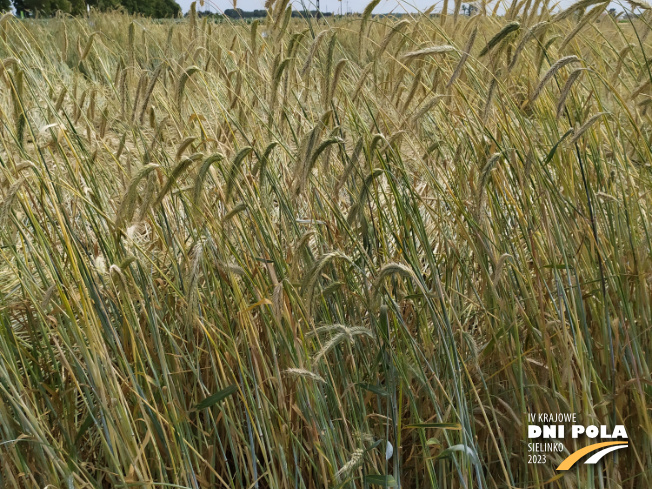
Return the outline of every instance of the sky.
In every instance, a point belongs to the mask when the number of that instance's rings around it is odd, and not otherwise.
[[[433,4],[433,0],[381,0],[378,6],[374,9],[374,13],[403,12],[407,12],[424,11]],[[229,8],[233,8],[233,0],[206,0],[204,7],[199,7],[199,1],[197,2],[198,10],[210,10],[214,12],[222,11]],[[371,0],[341,0],[341,10],[344,14],[348,11],[353,12],[361,12]],[[246,10],[264,9],[265,0],[237,0],[237,7]],[[325,12],[340,13],[340,1],[336,0],[320,0],[321,4],[320,9]],[[176,0],[180,5],[184,12],[188,11],[192,0]],[[559,0],[560,6],[564,7],[572,4],[575,0]],[[315,4],[316,0],[304,0],[307,6],[311,9],[315,8]],[[294,8],[300,8],[301,4],[301,0],[293,0]],[[435,11],[439,10],[443,4],[442,0],[436,3]],[[451,0],[449,3],[452,6],[455,2]],[[620,10],[617,6],[612,4],[615,7]],[[465,0],[468,2],[473,0]]]
[[[401,12],[408,11],[424,10],[432,5],[432,0],[408,0],[408,2],[400,2],[397,0],[381,0],[380,4],[374,9],[374,13],[385,13],[393,11]],[[232,0],[211,0],[213,1],[206,1],[204,8],[199,6],[199,1],[197,2],[198,10],[203,10],[222,11],[228,8],[233,8],[233,4]],[[348,9],[352,12],[361,12],[371,0],[342,0],[342,11],[346,12],[348,3]],[[237,0],[237,7],[246,10],[263,9],[265,0]],[[339,0],[320,0],[320,10],[327,12],[339,12],[340,4]],[[185,12],[189,9],[192,0],[176,0]],[[303,0],[310,9],[315,8],[315,4],[316,0]],[[294,8],[300,8],[301,4],[301,0],[293,0]]]

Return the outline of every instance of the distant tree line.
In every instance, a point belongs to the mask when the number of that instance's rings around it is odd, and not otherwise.
[[[182,8],[173,0],[12,0],[0,0],[0,11],[9,11],[13,6],[17,15],[23,17],[50,16],[59,11],[75,15],[83,14],[89,6],[99,10],[110,10],[122,7],[131,14],[138,13],[146,16],[160,18],[175,17],[180,14]]]
[[[233,9],[226,9],[221,13],[213,13],[209,11],[201,11],[197,12],[198,17],[220,18],[225,17],[233,19],[244,19],[263,18],[267,16],[267,11],[262,9],[250,11],[246,11],[239,8]],[[291,15],[294,17],[322,17],[331,16],[333,13],[325,12],[319,12],[316,10],[293,10]]]

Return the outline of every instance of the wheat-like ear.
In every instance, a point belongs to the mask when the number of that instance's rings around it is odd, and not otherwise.
[[[221,220],[222,224],[225,224],[238,214],[246,210],[248,206],[244,203],[240,202],[233,207],[232,210],[227,213]]]
[[[501,255],[495,265],[492,280],[494,287],[497,286],[501,279],[505,264],[509,261],[513,261],[512,255],[506,253]]]
[[[485,103],[485,107],[483,113],[483,123],[487,121],[490,114],[491,108],[492,103],[495,92],[498,85],[498,78],[500,75],[500,71],[495,74],[491,80],[487,93]]]
[[[67,87],[63,86],[59,94],[55,103],[55,113],[58,113],[61,109],[65,100],[65,97],[67,93]]]
[[[416,123],[421,120],[423,116],[424,116],[434,108],[445,96],[438,94],[433,96],[431,100],[427,103],[422,106],[412,117],[412,123]]]
[[[96,94],[97,90],[95,89],[91,89],[90,92],[90,98],[87,110],[87,119],[92,123],[94,123],[95,116],[96,102]]]
[[[197,206],[201,198],[201,193],[206,175],[207,175],[212,164],[219,161],[223,160],[223,155],[219,153],[216,153],[207,158],[203,163],[199,171],[195,181],[193,195],[193,201]]]
[[[365,34],[367,24],[372,12],[375,8],[380,2],[380,0],[373,0],[364,8],[360,21],[360,26],[358,44],[358,56],[359,58],[362,50],[363,39]]]
[[[105,107],[102,111],[101,116],[100,122],[99,133],[100,139],[104,139],[104,138],[106,134],[106,129],[108,125],[108,108]]]
[[[375,169],[366,177],[361,190],[355,203],[350,209],[347,217],[347,221],[350,226],[356,219],[357,219],[366,203],[367,197],[371,187],[373,180],[377,177],[385,173],[383,169]]]
[[[571,145],[577,142],[582,135],[599,119],[604,116],[611,115],[607,112],[601,112],[596,114],[590,118],[578,129],[574,133],[572,138],[569,143]]]
[[[276,106],[277,96],[278,87],[281,81],[284,72],[290,63],[294,59],[290,58],[285,58],[277,67],[274,72],[272,83],[272,93],[271,91],[272,100],[269,111],[272,113],[274,112]]]
[[[197,35],[197,18],[196,1],[193,1],[190,6],[189,14],[190,24],[190,30],[191,40],[196,39]]]
[[[84,49],[80,57],[80,62],[85,60],[86,58],[90,53],[93,43],[94,38],[100,33],[98,32],[94,32],[92,33],[91,33],[88,39]]]
[[[364,139],[360,138],[357,143],[349,159],[348,163],[337,182],[335,189],[334,195],[338,196],[342,187],[357,164],[363,147],[363,140]]]
[[[327,341],[319,351],[313,358],[313,365],[317,365],[320,360],[329,352],[335,348],[340,343],[344,340],[346,340],[350,343],[354,342],[354,337],[363,335],[375,339],[375,337],[372,331],[365,327],[357,326],[359,327],[351,327],[343,325],[337,325],[341,331],[341,332],[335,335]]]
[[[460,75],[465,64],[468,58],[475,41],[477,35],[478,29],[476,26],[472,31],[462,53],[459,61],[445,88],[450,88],[455,81]]]
[[[302,285],[302,289],[306,306],[309,312],[312,310],[312,305],[315,289],[318,281],[321,275],[322,270],[330,263],[337,260],[343,260],[353,265],[353,260],[343,253],[337,251],[322,255],[305,277]]]
[[[639,96],[639,95],[647,90],[652,87],[652,81],[648,80],[646,80],[633,90],[630,96],[631,101],[632,100]]]
[[[23,146],[24,133],[27,122],[25,111],[23,106],[24,100],[24,73],[21,68],[15,67],[13,80],[11,83],[11,95],[13,106],[16,137],[19,146]],[[3,66],[7,66],[6,61]]]
[[[0,17],[0,28],[2,40],[5,42],[7,41],[7,24],[9,23],[10,19],[14,18],[14,14],[11,12],[7,12]]]
[[[348,61],[347,59],[341,59],[337,64],[334,70],[334,73],[331,81],[328,95],[327,99],[329,103],[334,98],[335,94],[340,77],[343,70]]]
[[[140,182],[154,170],[160,167],[158,164],[150,163],[141,168],[131,181],[127,191],[123,198],[117,213],[115,223],[115,227],[119,229],[123,227],[126,222],[130,221],[133,215],[136,199],[138,195],[138,187]]]
[[[155,178],[159,175],[150,174],[145,178],[143,191],[140,194],[140,206],[138,214],[130,219],[132,221],[140,222],[144,221],[156,194],[159,185],[158,178]]]
[[[357,467],[361,464],[364,459],[364,449],[355,449],[346,464],[339,469],[336,474],[336,478],[339,480],[344,476],[350,473]]]
[[[16,58],[12,57],[8,57],[0,61],[0,77],[4,78],[5,76],[5,71],[12,67],[19,67],[20,63]]]
[[[538,97],[549,80],[563,67],[569,64],[573,63],[580,62],[580,60],[576,55],[571,55],[562,58],[555,62],[551,67],[545,74],[531,96],[528,103],[531,105]]]
[[[282,282],[275,283],[272,295],[272,310],[275,318],[280,324],[284,310],[284,284],[285,280],[281,281]],[[270,272],[272,276],[272,281],[273,283],[277,281],[276,275],[273,271],[273,266],[270,267]]]
[[[580,1],[570,6],[566,9],[554,16],[552,19],[553,22],[559,22],[569,17],[574,13],[579,11],[583,11],[590,6],[602,3],[608,4],[608,0],[580,0]]]
[[[120,73],[118,80],[118,92],[120,93],[121,111],[122,118],[126,120],[126,114],[125,116],[128,91],[127,88],[127,82],[128,70],[127,68],[123,68]],[[73,99],[75,98],[73,93]]]
[[[257,19],[252,22],[250,30],[250,45],[249,47],[254,60],[254,62],[257,58],[257,33],[259,24],[259,20]]]
[[[133,20],[129,25],[128,30],[128,57],[130,66],[133,66],[135,63],[135,24]]]
[[[194,137],[187,137],[182,141],[177,150],[175,158],[175,161],[179,162],[181,158],[186,149],[198,138]]]
[[[294,179],[294,189],[295,193],[299,193],[302,189],[301,187],[303,183],[304,175],[306,174],[305,169],[310,163],[310,158],[316,145],[319,140],[325,125],[322,121],[316,123],[312,130],[304,136],[299,146],[297,153]]]
[[[5,173],[4,175],[0,175],[0,189],[11,185],[9,179],[10,175],[17,177],[21,174],[23,170],[30,168],[33,170],[37,170],[36,166],[32,161],[26,160],[16,165],[11,173]]]
[[[283,21],[281,26],[279,30],[278,31],[277,38],[282,38],[283,36],[286,32],[292,16],[292,6],[290,5],[289,4],[285,10],[285,13],[283,17]]]
[[[520,29],[520,22],[513,21],[505,25],[497,34],[493,36],[479,54],[480,57],[484,56],[510,34]]]
[[[604,3],[599,5],[594,8],[587,14],[583,16],[583,17],[577,25],[565,38],[560,45],[559,50],[562,51],[568,44],[579,32],[583,28],[597,19],[606,9],[609,4],[608,3]]]
[[[273,150],[278,146],[278,142],[274,141],[269,144],[264,152],[262,157],[260,157],[253,170],[252,173],[255,176],[259,171],[260,177],[260,184],[262,188],[264,182],[266,171],[270,156]]]
[[[568,78],[561,92],[556,111],[556,118],[559,118],[564,108],[566,99],[569,94],[573,84],[586,69],[584,68],[579,68],[571,73]]]
[[[192,260],[185,283],[187,294],[186,315],[185,319],[187,325],[192,325],[193,321],[193,311],[197,308],[198,296],[197,286],[199,279],[202,259],[204,255],[204,250],[205,244],[204,240],[199,240],[193,248],[191,252]]]
[[[377,49],[374,57],[376,60],[380,58],[387,48],[389,44],[395,35],[403,30],[406,26],[410,24],[410,21],[406,19],[403,19],[391,27],[389,32],[387,33]]]
[[[534,25],[526,34],[518,45],[513,54],[512,59],[508,68],[508,71],[510,71],[514,68],[519,57],[524,48],[528,41],[539,35],[544,32],[550,25],[550,21],[543,21]]]
[[[238,173],[241,169],[242,163],[247,156],[253,151],[253,148],[248,146],[239,151],[232,163],[230,167],[226,176],[226,198],[228,202],[235,186],[236,180]]]
[[[157,197],[152,205],[153,209],[159,206],[165,196],[170,190],[182,173],[184,173],[191,165],[193,163],[203,158],[203,153],[196,153],[185,159],[178,164],[173,170],[165,185]]]
[[[308,55],[301,71],[301,76],[304,77],[308,74],[312,61],[323,39],[330,30],[327,29],[320,32],[314,39],[312,44]]]
[[[612,84],[615,84],[618,79],[621,70],[624,64],[627,54],[634,49],[635,46],[632,44],[628,44],[617,54],[617,63],[613,73],[612,79]]]
[[[422,73],[422,69],[419,69],[413,79],[411,87],[405,100],[403,104],[402,113],[407,113],[407,110],[415,95],[418,89],[421,88]]]
[[[177,85],[176,99],[177,103],[177,108],[180,115],[181,112],[181,106],[184,92],[186,84],[189,79],[192,75],[201,70],[196,66],[191,66],[182,73],[179,78]]]
[[[10,186],[6,194],[4,199],[0,205],[0,230],[4,226],[9,215],[15,198],[18,192],[28,179],[24,176],[22,176]]]
[[[322,383],[326,385],[326,381],[322,377],[315,373],[304,369],[296,368],[289,368],[282,372],[282,373],[289,376],[298,377],[308,379]]]
[[[322,142],[307,158],[301,170],[297,183],[296,192],[298,193],[302,192],[306,185],[316,162],[320,155],[330,146],[334,144],[339,144],[343,142],[343,140],[337,137],[333,137]]]
[[[309,30],[305,28],[303,31],[293,34],[288,45],[287,52],[288,57],[295,57],[298,51],[301,46],[301,42],[306,35]]]
[[[401,58],[406,61],[420,59],[430,55],[443,54],[458,51],[455,47],[451,45],[441,45],[437,46],[434,46],[416,51],[406,53]]]
[[[502,153],[496,153],[488,158],[487,162],[478,174],[478,181],[476,203],[474,210],[477,214],[476,218],[481,219],[481,213],[485,203],[485,189],[492,171],[500,159]]]
[[[141,110],[139,119],[142,125],[142,123],[149,104],[150,99],[154,90],[156,83],[163,69],[166,65],[165,62],[161,62],[153,74],[146,91]]]
[[[488,180],[490,174],[499,160],[501,156],[501,153],[495,153],[490,157],[485,165],[482,169],[480,173],[479,186],[482,189],[486,184]]]
[[[147,80],[147,75],[143,72],[139,80],[134,97],[132,110],[131,119],[130,119],[132,123],[135,121],[141,95],[146,88]]]
[[[348,327],[345,325],[336,323],[334,324],[330,324],[322,325],[313,329],[305,334],[305,338],[310,338],[315,336],[319,337],[319,336],[328,334],[337,333],[344,333]]]
[[[648,3],[642,0],[626,0],[626,1],[629,5],[635,9],[637,8],[642,10],[646,10],[648,11],[652,10],[652,6]]]
[[[268,14],[273,22],[271,26],[271,32],[278,33],[282,30],[283,23],[285,23],[285,19],[290,0],[277,0],[274,4],[273,12],[269,12]]]
[[[372,285],[372,291],[371,296],[375,310],[380,304],[380,296],[382,291],[381,287],[385,278],[392,275],[398,275],[407,278],[411,278],[423,293],[426,294],[427,292],[422,286],[415,273],[412,269],[400,263],[386,263],[380,270]]]

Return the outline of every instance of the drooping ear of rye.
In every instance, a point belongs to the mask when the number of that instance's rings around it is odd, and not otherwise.
[[[21,147],[23,145],[25,126],[26,128],[26,117],[24,107],[24,73],[22,69],[17,66],[14,69],[14,76],[10,78],[11,80],[11,96],[13,104],[14,120],[17,141]]]
[[[531,105],[540,95],[544,87],[551,78],[563,67],[569,64],[573,63],[580,62],[580,60],[576,55],[571,55],[560,59],[552,65],[550,69],[546,73],[543,77],[531,96],[528,103]]]
[[[130,221],[133,215],[136,201],[138,194],[138,187],[141,181],[146,177],[154,170],[161,166],[153,163],[149,163],[140,169],[131,181],[116,215],[115,226],[118,229],[123,228],[126,223]]]
[[[182,102],[186,84],[190,78],[193,74],[201,70],[196,66],[192,66],[187,69],[183,71],[179,78],[177,85],[176,99],[177,105],[178,114],[181,115],[182,109]]]
[[[493,36],[487,44],[481,51],[479,54],[480,57],[484,56],[510,34],[520,29],[520,22],[513,21],[505,25],[497,34]]]
[[[368,21],[371,16],[372,12],[380,2],[380,0],[372,0],[365,8],[362,14],[360,22],[360,26],[358,44],[358,58],[360,58],[362,51],[363,39],[366,33],[366,29]]]
[[[150,81],[143,101],[139,119],[142,124],[146,112],[157,81],[164,67],[167,65],[163,61],[157,68],[154,72]]]
[[[584,68],[579,68],[571,73],[568,78],[561,92],[556,111],[556,118],[559,118],[564,108],[566,99],[571,89],[573,84],[586,69]]]
[[[203,153],[197,153],[187,158],[182,161],[174,168],[162,190],[160,192],[152,205],[152,208],[156,208],[160,205],[164,198],[178,179],[191,165],[193,163],[203,158]]]
[[[226,176],[226,198],[228,202],[235,186],[237,176],[242,167],[242,163],[249,154],[253,151],[252,147],[247,146],[238,152],[231,165]]]
[[[223,160],[223,155],[219,153],[215,154],[210,156],[205,160],[200,169],[195,180],[193,195],[193,201],[197,207],[198,206],[201,198],[201,194],[206,176],[208,173],[212,164],[219,161]]]
[[[471,33],[468,40],[462,53],[459,61],[453,73],[446,86],[446,88],[450,88],[455,81],[461,73],[465,63],[468,58],[475,41],[477,35],[478,29],[476,26]]]

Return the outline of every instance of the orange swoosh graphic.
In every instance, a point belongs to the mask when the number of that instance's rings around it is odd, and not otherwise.
[[[627,442],[602,442],[585,447],[575,452],[566,458],[557,468],[558,471],[568,470],[581,458],[586,455],[599,449],[611,446],[618,445],[627,445]]]

